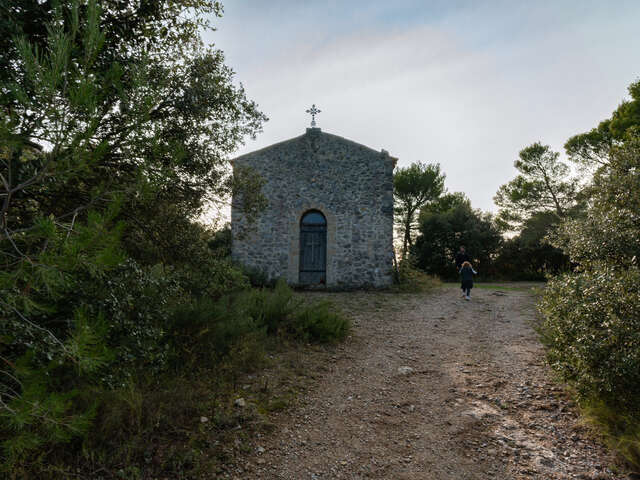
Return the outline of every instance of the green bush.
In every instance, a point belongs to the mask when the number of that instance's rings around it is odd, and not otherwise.
[[[2,442],[2,466],[4,473],[17,472],[17,477],[46,476],[52,474],[49,463],[52,455],[63,465],[74,450],[70,442],[81,441],[92,455],[98,455],[105,463],[106,448],[113,448],[123,455],[144,450],[139,443],[142,437],[154,430],[154,411],[149,408],[161,408],[146,396],[177,378],[197,380],[203,373],[210,377],[212,369],[218,373],[213,383],[235,382],[239,373],[252,371],[263,366],[268,349],[282,337],[296,341],[326,343],[346,338],[351,323],[328,302],[306,302],[281,280],[273,289],[251,289],[232,293],[216,299],[205,297],[195,299],[184,295],[171,279],[163,279],[158,271],[144,269],[129,261],[113,273],[97,303],[77,310],[62,349],[66,353],[45,364],[31,353],[19,359],[13,372],[17,385],[1,384],[0,391],[9,407],[0,411]],[[108,312],[109,316],[93,315],[93,311]],[[40,453],[46,448],[49,453],[38,460]],[[177,295],[172,299],[161,301],[168,294]],[[12,393],[19,384],[20,395]],[[190,415],[200,418],[195,410]]]
[[[216,300],[205,298],[176,309],[172,322],[171,334],[176,361],[185,362],[186,357],[190,359],[189,365],[210,365],[228,355],[235,346],[249,336],[288,335],[306,341],[328,342],[344,338],[349,330],[349,321],[339,313],[327,302],[312,302],[306,305],[283,280],[279,280],[273,289],[251,289],[227,295]]]
[[[5,377],[0,384],[0,396],[3,401],[3,407],[0,411],[0,436],[2,440],[0,454],[0,471],[14,478],[27,478],[34,465],[36,470],[41,467],[40,462],[32,463],[40,457],[37,452],[47,451],[54,447],[85,437],[90,428],[99,403],[98,395],[101,373],[114,357],[113,350],[108,347],[106,341],[107,324],[102,317],[92,318],[82,308],[75,311],[71,329],[60,350],[65,353],[57,356],[44,365],[33,350],[14,360],[11,372],[2,371]]]
[[[397,292],[412,293],[425,292],[441,285],[440,279],[433,275],[429,275],[413,266],[410,260],[404,260],[399,263],[397,267],[393,269],[393,281],[392,290]]]
[[[257,288],[273,287],[274,282],[270,280],[264,271],[260,269],[251,267],[244,267],[243,272],[248,279],[251,286]]]
[[[111,271],[110,275],[88,286],[76,298],[93,316],[102,315],[107,321],[106,342],[114,352],[114,360],[102,371],[102,383],[107,386],[114,387],[127,383],[129,378],[142,369],[149,373],[158,374],[166,369],[168,359],[167,328],[171,309],[184,300],[184,290],[176,279],[161,265],[150,267],[141,265],[130,259]]]
[[[540,305],[544,318],[542,326],[543,338],[548,347],[548,356],[551,366],[576,387],[581,399],[599,398],[605,400],[608,404],[629,410],[638,409],[640,394],[640,297],[637,292],[640,281],[640,269],[635,266],[624,271],[607,264],[599,264],[592,270],[559,276],[549,281]]]
[[[301,300],[295,297],[294,292],[286,284],[282,279],[277,281],[273,290],[263,289],[247,291],[239,301],[247,306],[249,313],[267,328],[268,333],[273,334],[286,325],[291,317],[301,307]]]
[[[541,328],[542,339],[547,344],[549,364],[577,391],[578,398],[589,418],[596,424],[614,450],[636,469],[640,469],[640,297],[638,290],[640,283],[640,220],[640,129],[632,127],[612,147],[610,143],[604,153],[605,162],[600,163],[584,193],[590,199],[584,215],[562,221],[552,238],[554,246],[563,249],[576,269],[574,273],[559,276],[549,281],[540,305],[544,318]],[[637,82],[629,89],[637,108],[640,92]],[[624,110],[633,104],[624,102],[620,108]]]
[[[195,371],[214,366],[225,356],[229,353],[235,343],[245,336],[258,331],[265,330],[256,318],[248,314],[246,305],[235,300],[245,295],[243,293],[236,295],[228,295],[216,300],[209,298],[200,298],[184,304],[177,308],[172,316],[169,334],[171,339],[172,363],[175,368],[186,371]]]
[[[296,296],[292,289],[286,285],[285,281],[281,279],[276,282],[274,290],[264,289],[253,289],[242,293],[235,303],[245,306],[245,314],[253,318],[270,334],[281,333],[291,335],[304,341],[329,342],[345,338],[350,328],[350,322],[328,302],[312,302],[305,304],[301,297]]]
[[[291,327],[296,336],[305,341],[311,341],[315,342],[326,343],[344,339],[350,331],[351,325],[349,321],[328,302],[314,302],[304,308],[293,317]]]

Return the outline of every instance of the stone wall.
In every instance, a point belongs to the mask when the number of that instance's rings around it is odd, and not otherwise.
[[[379,287],[391,284],[393,221],[393,203],[392,180],[394,161],[385,151],[379,152],[337,136],[322,132],[317,128],[309,128],[304,135],[237,158],[232,164],[252,167],[264,180],[263,192],[269,204],[253,225],[247,223],[241,212],[241,196],[235,196],[232,203],[232,256],[238,263],[264,271],[270,279],[285,278],[289,284],[298,284],[300,247],[300,221],[303,214],[312,209],[321,211],[327,219],[327,287],[348,288],[370,286]]]

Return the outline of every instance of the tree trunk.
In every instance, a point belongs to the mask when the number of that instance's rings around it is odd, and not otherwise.
[[[407,212],[407,218],[405,219],[404,232],[403,244],[402,259],[406,260],[408,252],[409,245],[411,244],[410,234],[411,220],[411,214]]]

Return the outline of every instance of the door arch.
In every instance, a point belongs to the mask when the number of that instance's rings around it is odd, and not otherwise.
[[[299,283],[305,285],[326,284],[326,257],[327,235],[327,222],[325,217],[319,210],[310,210],[303,215],[300,222],[300,240]]]

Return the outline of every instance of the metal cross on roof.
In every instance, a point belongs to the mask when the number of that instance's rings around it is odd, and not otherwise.
[[[311,128],[316,127],[315,116],[316,115],[322,112],[321,111],[321,110],[316,107],[314,103],[311,108],[306,110],[306,113],[311,114],[312,118],[311,124]]]

